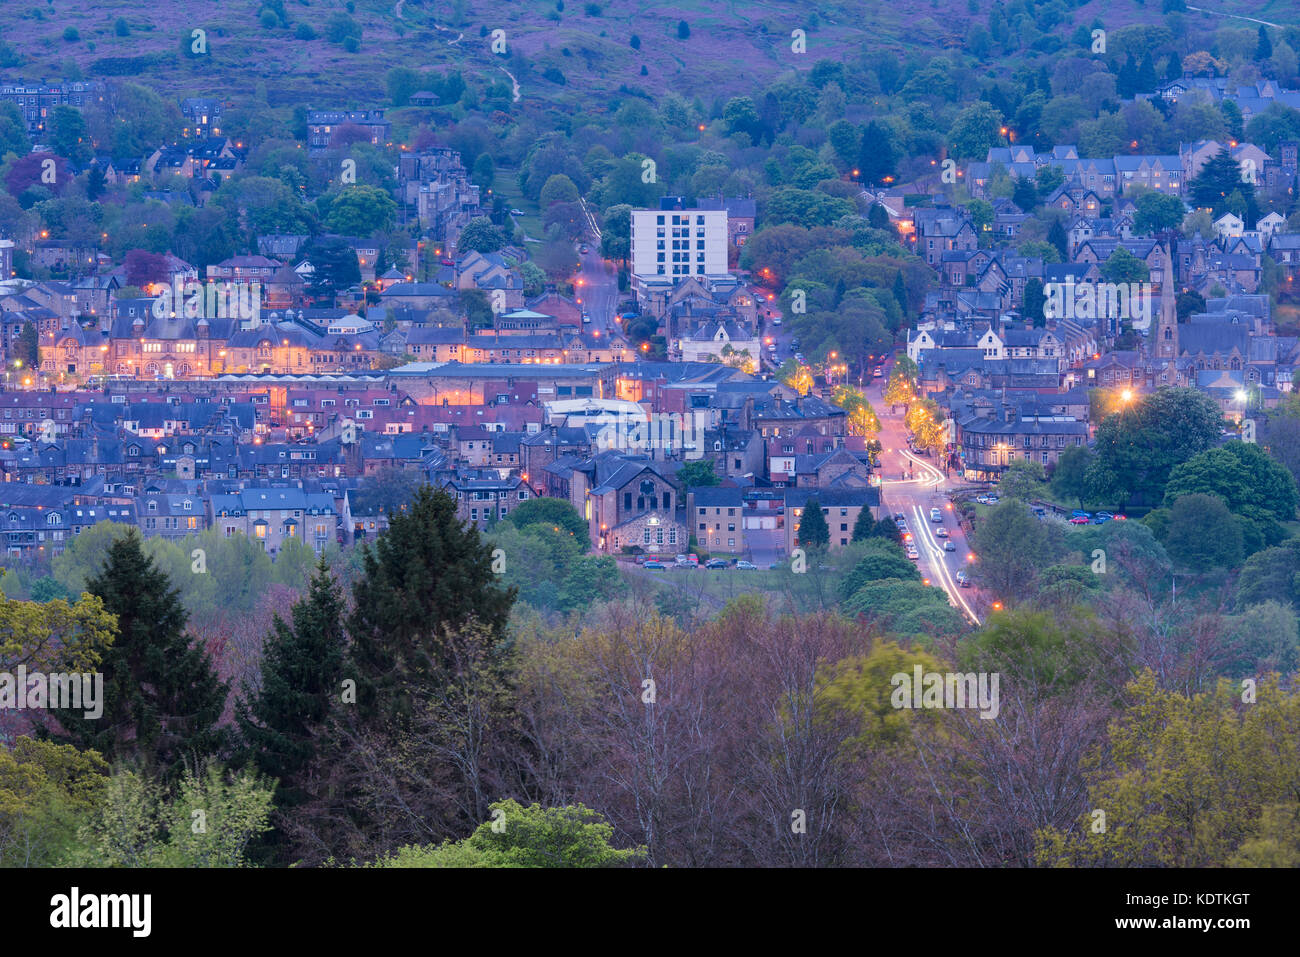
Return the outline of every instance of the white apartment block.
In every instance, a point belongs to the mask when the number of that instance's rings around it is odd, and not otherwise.
[[[631,216],[631,239],[632,273],[639,278],[652,281],[658,279],[672,281],[690,276],[720,276],[728,273],[728,219],[726,210],[691,210],[633,210]]]

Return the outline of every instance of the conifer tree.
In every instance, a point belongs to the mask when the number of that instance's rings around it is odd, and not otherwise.
[[[447,646],[447,633],[476,621],[495,642],[502,639],[516,589],[500,587],[493,571],[492,548],[481,541],[477,527],[459,521],[455,498],[426,485],[420,488],[405,512],[392,515],[388,531],[371,546],[363,546],[363,575],[354,585],[354,608],[346,623],[351,643],[348,665],[356,672],[358,717],[368,722],[383,713],[392,716],[409,713],[413,694],[454,670],[453,654]]]
[[[289,623],[276,614],[272,631],[264,646],[259,689],[246,689],[236,715],[241,737],[241,758],[280,783],[274,800],[281,811],[303,801],[301,774],[316,753],[316,731],[325,725],[332,703],[340,699],[345,648],[344,605],[341,589],[322,556],[310,583],[308,594],[292,607]]]
[[[829,527],[822,513],[820,505],[816,499],[810,499],[804,507],[798,532],[799,542],[802,546],[811,547],[826,547],[829,543]]]
[[[89,718],[83,709],[57,709],[53,711],[65,733],[55,740],[99,752],[109,761],[133,760],[169,781],[177,780],[186,767],[223,751],[227,734],[217,727],[229,688],[217,678],[205,649],[193,647],[186,631],[187,615],[169,578],[144,554],[138,532],[133,528],[111,545],[102,571],[88,582],[88,591],[102,599],[106,610],[117,617],[117,635],[99,665],[103,676],[102,716]]]

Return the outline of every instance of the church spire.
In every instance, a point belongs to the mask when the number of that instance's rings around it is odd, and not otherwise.
[[[1174,267],[1168,244],[1164,248],[1161,289],[1161,310],[1159,323],[1156,332],[1156,343],[1155,354],[1157,358],[1174,360],[1178,355],[1178,331]]]

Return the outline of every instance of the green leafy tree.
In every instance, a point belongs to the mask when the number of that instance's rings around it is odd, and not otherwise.
[[[977,525],[971,541],[977,557],[973,576],[999,600],[1009,606],[1033,593],[1033,584],[1039,571],[1051,565],[1059,549],[1059,543],[1053,540],[1052,529],[1035,518],[1020,500],[1012,498],[1002,501],[988,512]]]
[[[108,766],[95,751],[82,752],[69,745],[59,745],[19,735],[10,745],[0,749],[0,867],[53,867],[64,863],[79,846],[79,830],[88,820],[102,799]]]
[[[1053,470],[1050,483],[1052,494],[1061,501],[1075,501],[1081,510],[1089,492],[1088,475],[1094,458],[1092,450],[1085,446],[1076,446],[1065,449],[1060,455]]]
[[[1282,524],[1293,521],[1300,498],[1294,478],[1288,470],[1274,460],[1256,443],[1230,442],[1223,446],[1206,450],[1172,469],[1165,488],[1164,505],[1170,508],[1179,497],[1194,493],[1206,493],[1220,498],[1231,513],[1246,520],[1247,554],[1279,543],[1287,536]]]
[[[1277,822],[1267,809],[1283,804],[1293,823],[1299,806],[1291,783],[1300,771],[1300,692],[1282,690],[1275,677],[1259,681],[1255,703],[1242,708],[1240,685],[1223,680],[1215,688],[1189,696],[1159,687],[1154,672],[1144,671],[1127,688],[1128,708],[1110,727],[1104,752],[1085,774],[1088,786],[1087,813],[1064,828],[1046,828],[1038,834],[1037,862],[1045,866],[1081,866],[1202,868],[1266,859],[1282,850],[1276,843]],[[1094,828],[1094,807],[1106,810],[1106,828]]]
[[[506,521],[523,530],[534,526],[550,527],[556,530],[566,532],[585,547],[587,542],[588,528],[587,523],[567,500],[542,496],[529,499],[515,507],[508,513]]]
[[[1197,572],[1234,568],[1240,565],[1243,559],[1243,534],[1241,521],[1234,517],[1220,498],[1213,495],[1194,493],[1180,496],[1173,503],[1169,511],[1169,522],[1164,544],[1171,557],[1178,566]]]
[[[715,462],[711,459],[701,459],[684,463],[677,474],[677,478],[684,489],[716,486],[720,484],[720,480],[715,471]]]
[[[461,232],[457,246],[459,253],[477,251],[481,253],[492,253],[501,249],[505,244],[505,238],[500,228],[492,223],[487,217],[476,217],[469,222]]]
[[[1045,475],[1042,463],[1027,459],[1012,459],[999,480],[998,488],[1000,493],[1005,496],[1019,499],[1024,502],[1041,497],[1045,489]]]
[[[987,154],[989,149],[1000,144],[1002,119],[997,110],[990,104],[984,101],[978,101],[962,109],[947,136],[950,154],[959,159],[983,159]]]
[[[329,205],[329,212],[325,220],[325,227],[332,232],[348,236],[368,236],[375,231],[389,229],[394,221],[397,207],[396,203],[386,191],[373,186],[358,184],[348,187],[333,198]]]
[[[1152,190],[1143,194],[1137,199],[1134,220],[1134,230],[1146,235],[1154,235],[1164,231],[1176,229],[1180,226],[1187,212],[1186,206],[1179,197]]]
[[[307,293],[314,298],[334,303],[339,292],[344,291],[361,281],[360,267],[356,251],[340,237],[323,237],[307,244],[302,253],[312,266],[313,271],[306,287]]]
[[[379,867],[418,868],[488,868],[604,868],[633,866],[642,862],[645,855],[644,848],[617,849],[610,844],[614,829],[598,813],[579,805],[545,809],[536,804],[525,808],[512,799],[491,804],[493,820],[481,824],[470,837],[458,842],[445,842],[440,845],[408,846],[370,866]]]
[[[1221,432],[1222,412],[1206,394],[1187,388],[1163,388],[1140,398],[1103,420],[1097,430],[1095,445],[1096,458],[1090,471],[1089,485],[1094,490],[1088,497],[1091,502],[1116,502],[1121,508],[1137,496],[1148,502],[1156,503],[1163,499],[1165,485],[1173,467],[1217,444]]]

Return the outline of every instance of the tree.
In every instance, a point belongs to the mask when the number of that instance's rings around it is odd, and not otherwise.
[[[415,689],[438,682],[451,670],[447,632],[477,622],[493,640],[500,641],[515,594],[514,589],[502,589],[496,581],[490,547],[481,542],[477,526],[461,524],[455,501],[443,491],[423,486],[406,512],[392,515],[388,531],[373,544],[362,545],[362,575],[353,585],[354,608],[347,621],[351,669],[357,676],[357,707],[363,720],[384,714],[408,713]]]
[[[1035,277],[1026,280],[1022,301],[1022,315],[1036,327],[1043,327],[1046,323],[1045,310],[1046,298],[1043,281]]]
[[[1047,234],[1047,240],[1057,251],[1062,262],[1069,261],[1069,248],[1068,238],[1060,219],[1053,219]]]
[[[684,463],[678,471],[676,476],[683,489],[687,489],[703,487],[713,487],[720,484],[720,478],[716,475],[714,460],[705,458]]]
[[[1248,203],[1253,201],[1254,185],[1243,178],[1241,168],[1226,146],[1204,164],[1200,172],[1187,186],[1194,207],[1212,207],[1214,217],[1220,216],[1228,207],[1229,197],[1235,192],[1240,194],[1242,202]]]
[[[898,152],[889,128],[873,119],[863,129],[861,141],[856,160],[860,180],[870,185],[880,185],[886,178],[895,175],[898,159]]]
[[[803,509],[800,522],[796,528],[799,543],[804,546],[813,547],[828,547],[830,537],[829,528],[817,499],[809,499]]]
[[[1052,494],[1062,501],[1075,500],[1079,508],[1083,508],[1085,498],[1089,492],[1088,473],[1094,458],[1092,451],[1087,446],[1074,446],[1066,449],[1060,454],[1053,470],[1050,483]]]
[[[680,20],[677,26],[677,37],[681,40],[685,40],[689,38],[690,34],[690,27],[686,20]]]
[[[1036,520],[1022,501],[1014,498],[1002,501],[985,515],[976,526],[971,542],[977,557],[974,573],[979,582],[988,589],[996,599],[1010,605],[1032,594],[1034,581],[1040,570],[1050,566],[1058,550],[1048,526]]]
[[[601,237],[601,253],[604,258],[621,261],[625,265],[630,256],[630,228],[632,206],[625,204],[619,204],[605,209]]]
[[[1163,498],[1164,486],[1173,467],[1216,444],[1221,436],[1222,412],[1208,396],[1193,389],[1183,388],[1162,388],[1134,401],[1120,411],[1106,417],[1098,427],[1095,444],[1096,458],[1090,473],[1091,500],[1097,502],[1116,502],[1122,507],[1136,496],[1154,504]]]
[[[313,271],[306,287],[308,294],[314,298],[328,300],[332,305],[336,300],[337,294],[360,282],[361,277],[360,268],[356,251],[341,237],[322,238],[309,242],[303,251],[304,258],[312,264]]]
[[[274,803],[281,813],[303,803],[303,774],[317,753],[316,736],[325,725],[333,702],[341,695],[346,638],[343,626],[344,600],[339,586],[322,556],[310,583],[308,594],[291,608],[289,623],[276,614],[271,634],[265,640],[258,687],[244,689],[244,696],[237,707],[236,717],[242,741],[241,756],[262,774],[278,782]]]
[[[1029,459],[1017,459],[1012,460],[1004,471],[999,480],[998,489],[1002,495],[1019,499],[1024,503],[1044,494],[1045,474],[1042,463]]]
[[[187,617],[172,583],[144,553],[138,533],[134,528],[111,544],[103,570],[87,584],[89,592],[102,600],[105,610],[117,616],[117,637],[103,655],[100,670],[103,674],[103,715],[91,718],[78,709],[51,709],[66,733],[49,735],[56,740],[99,752],[108,760],[136,759],[169,780],[175,780],[188,760],[191,764],[220,752],[226,743],[226,732],[217,726],[227,699],[228,686],[217,678],[205,649],[192,646],[185,630]]]
[[[1036,854],[1039,865],[1200,868],[1219,866],[1269,852],[1264,842],[1276,840],[1277,826],[1269,808],[1285,804],[1293,816],[1296,810],[1295,794],[1287,785],[1300,770],[1300,692],[1281,690],[1275,677],[1259,681],[1255,703],[1242,708],[1240,685],[1223,680],[1215,688],[1188,696],[1159,686],[1152,670],[1141,673],[1126,689],[1127,708],[1111,726],[1101,760],[1087,773],[1087,812],[1069,826],[1043,829]],[[1106,828],[1094,827],[1094,807],[1106,810]]]
[[[492,223],[487,217],[480,216],[470,220],[461,233],[457,244],[459,252],[477,251],[481,253],[492,253],[501,249],[505,244],[505,238],[500,228]]]
[[[1262,24],[1258,29],[1258,41],[1254,56],[1255,61],[1266,61],[1272,58],[1273,54],[1273,45],[1266,29]]]
[[[1145,262],[1121,246],[1116,248],[1099,269],[1104,280],[1111,283],[1124,284],[1145,282],[1149,276],[1149,270]]]
[[[602,868],[634,866],[645,858],[644,848],[616,849],[609,843],[614,831],[601,815],[580,805],[544,809],[535,803],[526,808],[511,799],[492,804],[493,819],[480,825],[468,839],[427,846],[409,846],[370,865],[376,867],[421,868],[430,867],[474,868],[481,867],[506,868],[522,867]]]
[[[103,802],[81,832],[81,844],[69,862],[82,867],[197,867],[230,868],[248,866],[247,850],[250,844],[269,829],[273,787],[250,772],[230,776],[218,764],[210,763],[196,771],[186,767],[173,796],[146,775],[120,769],[106,784]],[[203,811],[200,828],[194,810]]]
[[[1186,207],[1179,197],[1152,190],[1144,193],[1137,199],[1134,220],[1134,227],[1140,234],[1153,235],[1176,228],[1182,223],[1187,211]]]
[[[85,120],[80,109],[65,105],[57,105],[51,111],[47,127],[49,141],[55,153],[79,165],[86,163],[92,154],[91,143]]]
[[[1172,469],[1165,489],[1164,504],[1168,508],[1181,496],[1202,492],[1219,497],[1232,514],[1245,520],[1247,555],[1280,542],[1287,536],[1281,524],[1293,521],[1300,498],[1295,479],[1288,470],[1274,460],[1256,443],[1230,442],[1222,446],[1204,451]]]
[[[1239,566],[1243,558],[1243,537],[1241,524],[1217,496],[1196,493],[1179,496],[1170,507],[1169,525],[1164,544],[1171,557],[1178,566],[1198,572],[1204,572],[1218,568],[1227,569]]]
[[[51,867],[63,864],[78,846],[80,828],[94,811],[102,796],[107,765],[96,752],[81,752],[69,745],[58,745],[19,735],[10,745],[0,749],[0,867]]]
[[[1002,119],[997,110],[986,101],[977,101],[961,110],[947,136],[950,154],[959,159],[978,159],[986,156],[990,148],[998,145],[1001,140]]]
[[[34,323],[26,321],[22,326],[13,354],[26,368],[35,370],[40,368],[39,334]]]
[[[542,496],[529,499],[513,508],[509,513],[506,520],[522,530],[535,526],[550,527],[557,530],[566,532],[585,548],[587,544],[588,528],[587,523],[567,500]]]
[[[374,232],[390,228],[395,218],[397,204],[387,192],[374,186],[357,184],[348,187],[331,199],[325,222],[326,228],[332,232],[347,236],[368,236]]]

